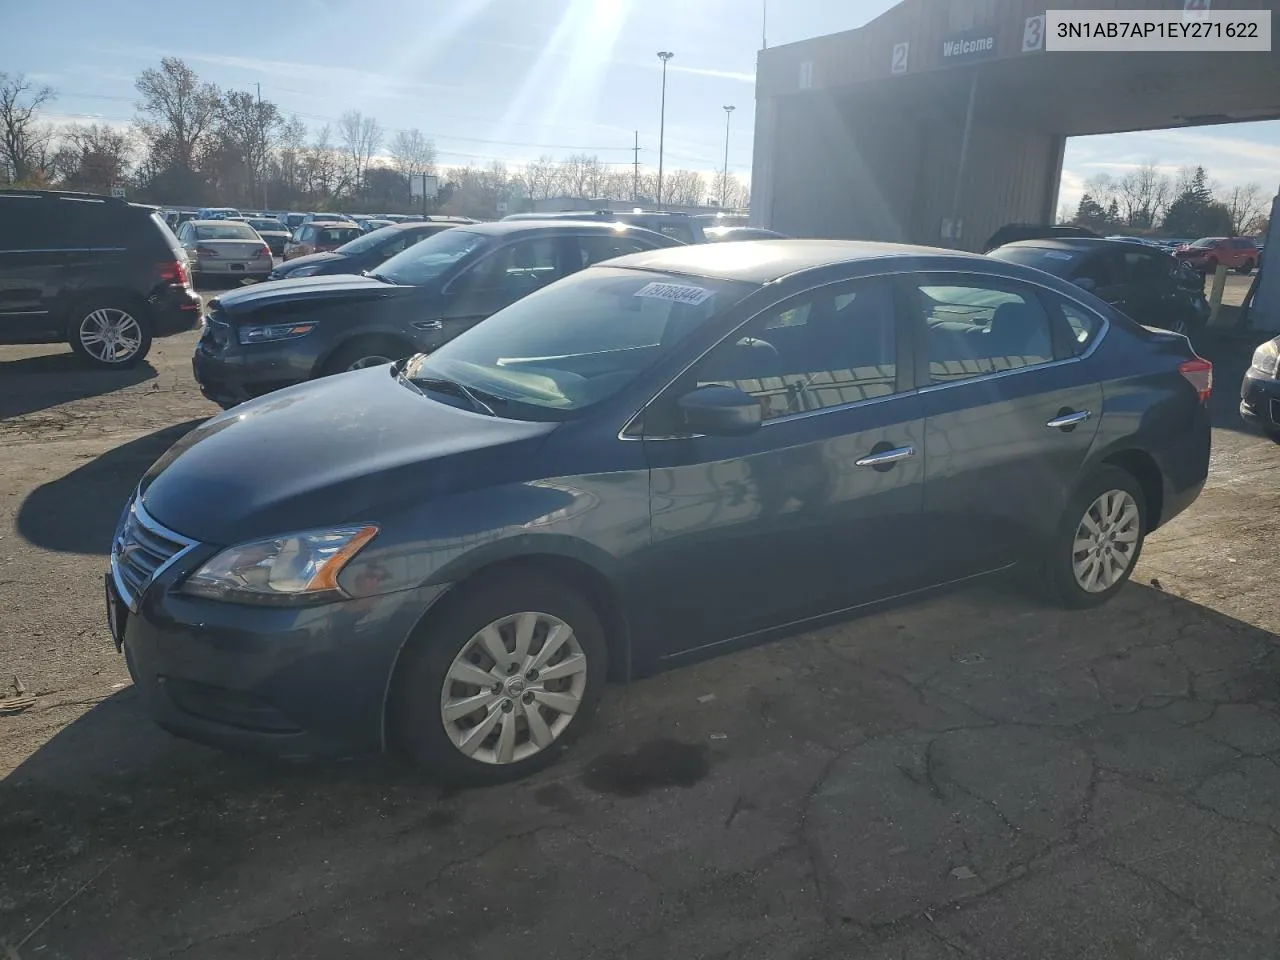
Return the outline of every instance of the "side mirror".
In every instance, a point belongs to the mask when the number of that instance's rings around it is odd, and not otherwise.
[[[679,399],[678,404],[685,428],[693,433],[711,436],[739,436],[748,434],[759,428],[763,421],[763,411],[758,400],[736,388],[720,385],[708,385],[694,390]]]

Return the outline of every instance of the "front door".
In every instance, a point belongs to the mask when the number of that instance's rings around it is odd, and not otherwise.
[[[999,568],[1028,555],[1056,526],[1095,434],[1101,412],[1102,388],[1082,355],[1088,352],[1103,321],[1074,303],[1075,323],[1069,323],[1061,305],[1070,303],[1026,284],[978,275],[918,275],[907,282],[907,300],[916,304],[922,410],[925,419],[923,525],[929,539],[924,555],[930,580],[942,583]]]
[[[911,368],[897,331],[892,282],[873,278],[820,287],[770,308],[730,335],[683,376],[645,413],[645,450],[651,470],[651,510],[654,557],[649,595],[662,599],[664,623],[673,625],[667,636],[651,638],[662,656],[671,656],[892,595],[911,585],[918,543],[923,457],[921,403],[910,387]],[[708,384],[732,385],[755,397],[763,408],[764,424],[751,435],[734,437],[683,436],[672,412],[679,395]]]

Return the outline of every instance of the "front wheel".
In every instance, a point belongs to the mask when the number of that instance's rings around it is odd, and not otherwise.
[[[520,778],[552,763],[586,727],[604,689],[607,651],[603,628],[594,608],[575,591],[550,578],[534,574],[504,576],[466,588],[426,623],[398,668],[391,713],[391,728],[399,745],[416,762],[446,782],[462,786],[488,785]]]
[[[352,371],[391,363],[412,353],[412,349],[394,339],[382,337],[366,337],[339,347],[324,365],[324,376]]]
[[[1067,607],[1084,608],[1102,605],[1118,593],[1130,577],[1141,553],[1147,529],[1147,508],[1141,486],[1131,474],[1117,467],[1107,466],[1094,473],[1074,494],[1042,561],[1042,579],[1051,598]]]
[[[1242,275],[1248,275],[1254,270],[1255,265],[1252,261],[1242,264],[1240,267],[1236,268],[1236,272]]]
[[[81,304],[72,311],[69,340],[73,351],[99,368],[128,368],[141,361],[148,353],[153,340],[149,321],[141,309],[129,303],[89,301]]]

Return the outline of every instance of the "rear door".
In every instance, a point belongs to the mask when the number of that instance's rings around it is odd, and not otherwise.
[[[1102,323],[1081,308],[1080,330],[1070,327],[1061,310],[1065,300],[1032,285],[975,274],[916,274],[904,282],[904,296],[915,308],[919,382],[925,429],[923,515],[928,545],[921,557],[932,582],[947,582],[999,568],[1024,556],[1054,530],[1096,432],[1103,390],[1084,359]]]
[[[0,198],[0,338],[0,342],[23,342],[28,338],[39,338],[49,334],[58,325],[52,313],[57,281],[66,257],[66,238],[59,235],[51,211],[54,201],[36,197]]]

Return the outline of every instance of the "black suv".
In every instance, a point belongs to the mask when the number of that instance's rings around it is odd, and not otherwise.
[[[68,342],[74,351],[98,367],[126,367],[138,362],[148,354],[153,337],[192,329],[199,322],[200,298],[192,289],[182,249],[161,216],[151,208],[93,194],[0,189],[0,343],[21,344]]]
[[[563,211],[540,213],[513,214],[502,218],[507,221],[520,220],[573,220],[591,222],[617,222],[659,233],[686,244],[706,242],[702,220],[684,213],[672,212],[599,210],[595,211]]]
[[[987,241],[981,252],[987,253],[1006,244],[1023,241],[1045,239],[1088,238],[1100,238],[1099,234],[1087,228],[1070,224],[1056,224],[1052,225],[1019,223],[1012,223],[1000,227]]]

